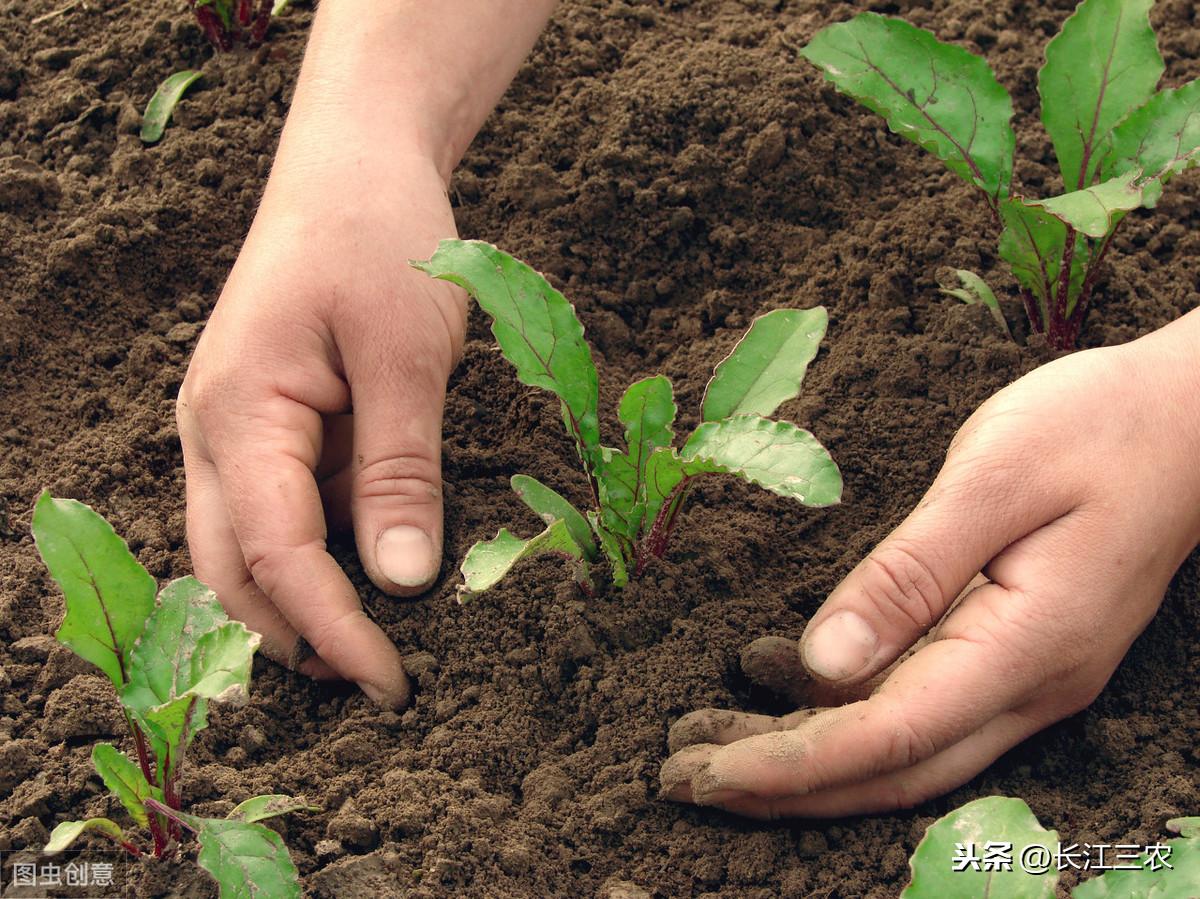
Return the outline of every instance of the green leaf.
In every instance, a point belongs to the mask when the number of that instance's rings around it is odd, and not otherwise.
[[[809,363],[814,359],[827,328],[828,315],[823,306],[810,309],[778,309],[756,318],[729,356],[717,365],[706,389],[701,408],[702,421],[717,421],[738,414],[753,414],[769,418],[782,403],[798,396]]]
[[[298,811],[320,811],[319,807],[307,803],[301,799],[281,794],[270,794],[252,797],[239,804],[227,814],[226,819],[251,823]]]
[[[1067,192],[1089,187],[1102,160],[1111,152],[1112,131],[1127,115],[1150,99],[1165,68],[1147,15],[1154,0],[1084,0],[1066,21],[1060,33],[1046,46],[1046,62],[1039,74],[1038,88],[1042,103],[1042,119],[1054,145]]]
[[[645,481],[646,487],[645,518],[652,525],[657,519],[664,503],[673,496],[676,489],[686,476],[685,466],[677,451],[672,448],[660,448],[654,452],[648,463]]]
[[[582,583],[590,585],[589,567],[582,549],[574,539],[565,521],[559,518],[539,534],[529,539],[520,539],[503,527],[493,540],[476,543],[468,552],[460,568],[465,583],[458,588],[459,603],[465,602],[493,587],[520,561],[548,554],[558,555],[573,561],[575,577]]]
[[[163,81],[149,101],[143,116],[140,138],[144,143],[154,143],[160,139],[174,109],[187,89],[203,75],[200,71],[186,70],[173,74]]]
[[[1200,163],[1200,79],[1175,89],[1161,91],[1117,126],[1112,132],[1111,150],[1102,163],[1103,178],[1112,178],[1134,170],[1142,172],[1145,178],[1143,204],[1151,209],[1156,205],[1165,184],[1171,176]]]
[[[1164,827],[1169,831],[1186,838],[1196,837],[1200,837],[1200,817],[1180,817],[1167,820]]]
[[[1067,226],[1063,221],[1035,205],[1030,205],[1018,199],[1001,201],[999,211],[1004,227],[999,244],[999,255],[1007,261],[1018,282],[1034,294],[1041,309],[1043,322],[1048,320],[1047,310],[1054,301],[1059,287],[1061,266],[1067,240]],[[1069,283],[1068,316],[1073,309],[1081,287],[1090,251],[1085,241],[1077,240],[1072,258],[1072,268]]]
[[[629,579],[628,566],[622,545],[611,531],[603,525],[599,516],[593,510],[587,513],[588,520],[598,537],[602,549],[610,562],[612,582],[617,588],[624,588],[628,583]]]
[[[900,20],[864,12],[849,21],[825,28],[800,52],[824,71],[826,76],[837,88],[884,117],[892,131],[924,147],[944,162],[955,174],[983,189],[991,198],[1006,195],[1011,181],[1015,137],[1010,122],[1013,111],[1010,97],[984,61],[960,47],[938,41],[934,35]]]
[[[1011,340],[1012,335],[996,296],[987,283],[978,275],[972,271],[959,269],[956,273],[963,287],[955,289],[940,288],[940,292],[957,298],[969,305],[982,304],[987,307],[992,316],[1006,336]]]
[[[565,522],[572,536],[584,552],[585,557],[590,561],[594,560],[597,549],[587,522],[579,511],[567,500],[555,491],[529,476],[521,474],[512,476],[510,483],[517,496],[548,525],[560,519]]]
[[[1123,175],[1085,189],[1044,200],[1024,200],[1026,205],[1039,207],[1078,231],[1094,238],[1103,238],[1113,229],[1125,213],[1142,205],[1143,191],[1138,179],[1140,171],[1129,171]]]
[[[220,899],[288,899],[301,896],[298,872],[279,834],[260,824],[235,820],[202,818],[177,812],[175,816],[197,832],[200,849],[196,861],[218,882]]]
[[[81,836],[88,830],[97,831],[118,841],[124,841],[124,835],[122,829],[114,822],[106,818],[92,818],[82,821],[70,821],[61,823],[54,828],[43,851],[53,853],[62,851],[68,848]]]
[[[1106,854],[1107,864],[1137,864],[1137,869],[1111,870],[1101,876],[1081,882],[1071,893],[1073,899],[1193,899],[1200,894],[1200,838],[1167,840],[1166,844],[1170,849],[1163,865],[1160,855],[1141,853],[1136,861],[1122,858],[1118,863],[1111,848]]]
[[[942,899],[949,896],[988,896],[1007,899],[1053,899],[1058,876],[1053,860],[1058,841],[1058,833],[1043,828],[1023,800],[1012,798],[993,796],[971,802],[941,818],[929,827],[910,860],[912,872],[911,882],[901,894],[902,899]],[[976,870],[968,863],[963,870],[955,870],[956,860],[964,857],[957,844],[983,857],[987,842],[1011,843],[1012,871]],[[1033,845],[1045,847],[1050,859],[1049,872],[1045,874],[1028,874],[1019,863],[1022,851]]]
[[[272,7],[271,14],[272,17],[279,16],[289,8],[291,0],[275,0]]]
[[[144,827],[148,826],[148,820],[144,805],[146,798],[155,798],[162,802],[162,790],[149,783],[138,765],[110,744],[100,743],[93,747],[92,756],[93,766],[109,790],[121,801],[136,823]]]
[[[618,417],[625,426],[625,438],[629,448],[627,453],[604,448],[602,464],[598,472],[599,494],[604,525],[623,541],[624,557],[627,562],[632,554],[632,546],[642,533],[645,523],[645,477],[647,462],[657,449],[670,446],[674,438],[672,427],[677,411],[670,382],[666,377],[659,375],[636,382],[627,389],[619,404]]]
[[[37,547],[54,580],[61,586],[65,597],[66,615],[55,635],[60,642],[102,670],[119,690],[128,682],[128,656],[154,607],[155,581],[134,558],[124,543],[102,517],[85,505],[73,500],[55,499],[43,491],[35,507],[32,530]]]
[[[160,594],[160,600],[132,654],[133,668],[128,686],[121,693],[121,702],[135,717],[151,738],[159,765],[168,777],[194,735],[207,724],[207,700],[238,701],[247,695],[253,655],[262,637],[248,630],[239,622],[229,622],[212,591],[190,576],[171,582]]]
[[[770,420],[750,415],[740,415],[723,421],[702,423],[691,435],[680,454],[688,476],[706,473],[725,473],[737,475],[779,495],[795,499],[807,506],[820,507],[840,502],[842,482],[839,470],[825,449],[812,434],[788,422]]]
[[[564,423],[577,444],[577,449],[590,475],[599,467],[598,380],[590,349],[583,338],[583,328],[571,304],[538,273],[526,264],[482,241],[442,240],[432,258],[425,262],[413,261],[409,264],[433,277],[455,283],[467,290],[493,321],[492,331],[505,357],[514,365],[520,382],[552,392],[561,399]]]

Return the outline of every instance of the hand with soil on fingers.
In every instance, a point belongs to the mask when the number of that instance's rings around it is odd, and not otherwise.
[[[967,782],[1018,742],[1089,705],[1156,612],[1174,572],[1200,541],[1200,368],[1200,310],[1156,332],[1124,346],[1085,351],[1047,364],[998,393],[967,420],[952,442],[942,469],[919,506],[847,576],[811,620],[799,643],[775,637],[755,642],[742,658],[748,675],[807,709],[781,717],[708,709],[683,716],[670,730],[670,752],[660,774],[664,797],[760,818],[842,816],[911,807]],[[955,602],[980,571],[985,577]]]
[[[316,18],[294,99],[260,209],[190,364],[176,407],[187,479],[187,531],[196,575],[213,588],[228,613],[262,634],[265,653],[312,676],[351,679],[382,706],[403,707],[409,700],[409,684],[397,648],[363,610],[359,595],[325,546],[330,529],[352,528],[364,569],[379,590],[408,597],[428,589],[439,574],[442,542],[441,427],[446,381],[461,351],[466,323],[466,295],[409,268],[408,259],[429,257],[440,239],[457,234],[446,191],[450,173],[533,43],[554,4],[458,0],[454,5],[325,0]]]

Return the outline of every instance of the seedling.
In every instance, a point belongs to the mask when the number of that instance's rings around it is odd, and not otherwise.
[[[176,106],[189,87],[202,77],[202,73],[194,70],[185,70],[173,74],[163,81],[157,89],[146,107],[139,137],[145,143],[154,143],[160,139]]]
[[[1060,870],[1108,869],[1106,874],[1080,882],[1071,892],[1072,899],[1132,899],[1139,896],[1183,899],[1200,895],[1200,817],[1167,820],[1166,829],[1181,837],[1146,847],[1107,844],[1103,847],[1061,842],[1056,831],[1044,829],[1023,799],[992,796],[972,801],[937,820],[928,829],[909,861],[913,876],[900,899],[940,899],[947,896],[986,896],[995,899],[1055,899]]]
[[[1031,327],[1056,348],[1073,349],[1113,235],[1130,210],[1155,206],[1168,179],[1197,163],[1200,146],[1200,81],[1155,93],[1164,65],[1147,15],[1154,0],[1084,0],[1045,49],[1046,63],[1039,72],[1040,116],[1056,150],[1065,192],[1049,199],[1028,198],[1013,189],[1012,101],[984,60],[901,20],[866,12],[820,31],[802,52],[837,88],[884,117],[891,130],[935,154],[952,172],[981,190],[1000,230],[999,252],[1017,280]]]
[[[513,490],[546,524],[545,531],[523,540],[503,528],[493,540],[474,544],[461,566],[465,581],[459,592],[460,602],[493,587],[521,560],[551,553],[571,561],[577,581],[587,593],[592,590],[591,566],[603,553],[611,567],[613,583],[620,588],[665,552],[681,507],[698,477],[718,473],[731,474],[812,507],[830,506],[840,500],[842,484],[838,467],[814,436],[793,424],[768,418],[782,403],[798,395],[802,379],[827,327],[825,309],[779,309],[757,318],[728,358],[718,365],[704,395],[698,428],[676,449],[672,427],[677,413],[671,382],[660,374],[638,381],[625,391],[617,410],[628,448],[622,450],[601,445],[598,415],[598,377],[582,327],[571,304],[532,268],[484,242],[444,240],[429,261],[412,263],[418,270],[464,287],[492,319],[492,333],[522,383],[550,391],[559,397],[564,425],[572,438],[588,483],[593,509],[585,516],[557,492],[525,474],[512,477]]]
[[[289,4],[289,0],[246,0],[191,0],[192,7],[199,25],[210,42],[220,51],[230,51],[239,41],[252,48],[256,47],[264,41],[272,16],[280,14]]]
[[[154,858],[171,856],[187,829],[199,841],[198,863],[216,879],[222,897],[257,895],[299,897],[298,872],[277,832],[255,822],[311,806],[282,794],[248,798],[222,819],[203,818],[181,811],[180,780],[187,749],[198,732],[207,726],[209,701],[236,702],[246,697],[253,655],[262,638],[226,617],[213,592],[191,576],[173,580],[156,595],[157,585],[102,516],[77,501],[52,498],[47,491],[37,500],[32,530],[40,554],[65,596],[66,614],[55,638],[99,669],[112,681],[133,741],[137,762],[107,742],[95,745],[91,755],[96,772],[136,824],[149,831]],[[137,857],[145,853],[144,845],[109,818],[62,822],[52,832],[45,851],[63,851],[85,832],[97,832],[115,841]]]

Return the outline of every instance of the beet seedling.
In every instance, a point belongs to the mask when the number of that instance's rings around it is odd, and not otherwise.
[[[197,21],[208,40],[220,51],[230,51],[236,43],[241,42],[250,48],[257,47],[264,41],[272,16],[277,15],[285,9],[290,0],[214,0],[190,0]]]
[[[802,52],[838,89],[884,117],[892,131],[934,153],[952,172],[981,190],[1002,231],[998,250],[1018,282],[1031,326],[1056,348],[1073,349],[1114,233],[1130,210],[1155,206],[1168,179],[1200,160],[1200,81],[1155,93],[1164,65],[1147,15],[1154,0],[1084,0],[1045,49],[1046,62],[1039,73],[1040,115],[1055,149],[1066,193],[1047,199],[1027,198],[1013,190],[1014,133],[1010,123],[1013,112],[1011,99],[984,60],[901,20],[867,12],[818,32]]]
[[[256,821],[310,807],[299,800],[279,795],[256,796],[243,802],[222,819],[201,818],[181,811],[180,780],[187,748],[199,731],[206,727],[209,701],[232,702],[246,698],[252,658],[262,638],[226,616],[212,591],[191,576],[173,580],[156,595],[157,585],[103,518],[87,506],[74,500],[54,499],[46,492],[39,497],[32,522],[37,549],[65,597],[66,615],[55,636],[64,645],[102,671],[113,684],[136,751],[136,762],[109,743],[95,745],[91,759],[98,775],[136,823],[150,832],[154,858],[170,856],[186,828],[197,836],[200,849],[197,862],[217,880],[222,896],[300,897],[298,873],[279,835]],[[137,857],[144,853],[138,842],[108,817],[60,823],[52,832],[45,851],[62,851],[88,830],[113,839]]]
[[[550,391],[559,397],[564,425],[573,439],[589,485],[593,508],[585,517],[567,499],[529,476],[517,475],[511,480],[514,491],[546,524],[545,531],[523,540],[503,528],[493,540],[474,544],[463,562],[460,601],[495,586],[520,560],[553,553],[572,561],[579,585],[591,591],[590,567],[603,552],[611,566],[613,583],[620,588],[666,551],[679,511],[696,479],[707,474],[729,473],[808,506],[821,507],[839,502],[842,484],[838,467],[814,436],[791,423],[768,419],[780,404],[795,397],[827,326],[825,308],[775,310],[756,319],[729,357],[718,365],[703,397],[700,426],[676,449],[672,427],[677,412],[670,381],[660,374],[637,382],[626,390],[617,411],[628,446],[623,450],[601,445],[598,415],[598,377],[582,327],[571,304],[533,269],[483,241],[443,240],[431,260],[411,263],[426,274],[463,286],[493,320],[492,331],[505,358],[515,366],[520,382]]]

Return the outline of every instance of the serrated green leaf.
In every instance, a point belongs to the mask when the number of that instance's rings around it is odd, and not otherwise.
[[[121,692],[121,701],[150,736],[158,763],[168,775],[195,734],[207,724],[207,700],[238,701],[247,695],[253,655],[262,639],[239,622],[230,622],[212,592],[193,577],[185,577],[172,582],[160,593],[160,600],[132,654],[133,668],[128,686]]]
[[[44,491],[36,503],[32,529],[37,547],[52,576],[63,590],[67,612],[55,637],[82,658],[100,668],[119,690],[129,681],[128,656],[154,607],[155,581],[135,559],[125,543],[99,514],[78,501],[53,498]]]
[[[1194,899],[1200,895],[1200,838],[1168,840],[1165,845],[1171,848],[1163,865],[1160,855],[1142,853],[1136,861],[1122,859],[1119,864],[1138,864],[1138,869],[1111,870],[1101,876],[1081,882],[1071,893],[1072,899]],[[1106,861],[1109,865],[1118,863],[1114,856],[1115,850],[1109,849]]]
[[[598,538],[601,548],[610,562],[612,582],[617,588],[623,588],[628,584],[629,578],[628,566],[622,545],[615,535],[603,524],[599,516],[593,511],[588,511],[587,518]]]
[[[140,138],[144,143],[153,143],[161,139],[162,135],[174,109],[188,88],[203,76],[200,71],[186,70],[173,74],[163,81],[150,99],[143,116]]]
[[[891,130],[931,151],[961,178],[980,187],[993,198],[1007,194],[1011,178],[1015,137],[1011,127],[1012,103],[1007,91],[1000,85],[985,61],[960,47],[938,41],[934,35],[900,20],[864,12],[849,21],[825,28],[800,52],[824,71],[827,78],[841,90],[885,118]]]
[[[552,392],[561,399],[564,423],[577,444],[577,449],[590,475],[599,466],[598,379],[592,356],[573,306],[538,273],[526,264],[482,241],[443,240],[429,261],[411,261],[411,265],[433,277],[455,283],[467,290],[493,321],[492,331],[506,359],[515,366],[520,382]]]
[[[972,271],[960,269],[955,272],[963,287],[956,289],[940,288],[940,292],[957,298],[970,305],[982,304],[986,307],[1003,332],[1011,341],[1012,335],[996,296],[984,279]]]
[[[468,552],[460,568],[465,583],[458,588],[458,602],[465,602],[495,586],[520,561],[544,555],[557,555],[573,561],[574,574],[581,583],[590,584],[589,568],[582,549],[574,539],[564,520],[558,519],[537,535],[528,539],[519,538],[503,527],[493,540],[476,543]]]
[[[154,798],[162,801],[162,790],[149,783],[138,765],[110,744],[100,743],[93,747],[91,759],[95,769],[107,788],[120,800],[136,823],[144,827],[149,824],[144,805],[146,798]]]
[[[1039,73],[1038,88],[1042,105],[1042,119],[1054,145],[1066,190],[1075,191],[1091,185],[1100,163],[1111,151],[1112,129],[1130,113],[1151,98],[1164,69],[1148,15],[1154,0],[1084,0],[1046,47],[1046,63]]]
[[[240,803],[226,815],[226,819],[252,823],[297,811],[320,811],[319,807],[307,803],[301,799],[281,794],[270,794],[252,797]]]
[[[587,522],[583,516],[570,502],[555,491],[529,476],[521,474],[512,476],[510,483],[517,496],[548,525],[559,519],[565,522],[572,536],[582,549],[588,561],[593,561],[598,551]]]
[[[279,834],[260,824],[233,820],[201,818],[180,813],[174,813],[189,827],[196,831],[200,848],[196,861],[218,882],[220,899],[290,899],[301,895],[298,872]]]
[[[1053,899],[1058,876],[1053,863],[1059,837],[1055,831],[1044,829],[1023,800],[1012,798],[993,796],[971,802],[941,818],[929,827],[910,860],[912,875],[911,882],[901,894],[902,899],[943,899],[950,896],[988,896],[1007,899]],[[964,856],[956,847],[961,844],[967,850],[973,848],[977,856],[982,856],[988,842],[1011,843],[1012,871],[978,870],[968,863],[963,870],[955,870],[956,860]],[[1047,874],[1028,874],[1018,861],[1027,846],[1044,846],[1051,864]]]
[[[706,389],[701,408],[701,421],[717,421],[738,414],[753,414],[769,418],[782,403],[798,396],[809,363],[814,359],[827,329],[828,315],[823,306],[808,309],[779,309],[757,317],[726,359],[717,365]]]
[[[106,818],[92,818],[87,820],[62,822],[54,828],[43,851],[52,853],[62,851],[68,848],[81,836],[87,831],[92,830],[97,831],[119,841],[123,841],[124,837],[122,829],[114,822]]]
[[[840,502],[842,482],[838,468],[828,453],[812,434],[788,422],[774,421],[751,415],[740,415],[723,421],[702,423],[691,435],[680,454],[683,461],[685,474],[726,473],[739,476],[779,495],[795,499],[807,506],[822,507]]]
[[[1111,178],[1136,170],[1142,172],[1145,180],[1143,204],[1150,209],[1156,205],[1164,185],[1172,176],[1200,163],[1200,79],[1175,89],[1161,91],[1114,128],[1111,139],[1111,148],[1100,166],[1104,178]]]
[[[1129,171],[1123,175],[1085,189],[1044,200],[1024,200],[1026,205],[1039,207],[1085,235],[1095,238],[1103,238],[1113,229],[1125,213],[1142,205],[1143,193],[1139,180],[1140,171]]]
[[[1018,199],[1001,201],[999,211],[1004,227],[999,244],[999,254],[1009,265],[1018,282],[1033,293],[1041,310],[1043,322],[1048,320],[1047,310],[1055,300],[1060,283],[1061,265],[1066,246],[1067,234],[1066,224],[1040,207],[1028,204]],[[1089,256],[1087,241],[1077,239],[1072,258],[1067,313],[1074,309],[1082,283]]]

